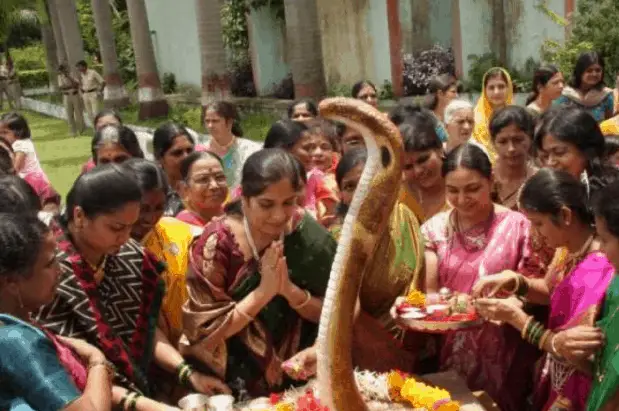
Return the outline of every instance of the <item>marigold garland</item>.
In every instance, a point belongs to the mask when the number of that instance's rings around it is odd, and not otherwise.
[[[422,308],[425,306],[426,302],[426,298],[425,294],[417,290],[413,290],[407,295],[406,300],[406,302],[413,307]]]

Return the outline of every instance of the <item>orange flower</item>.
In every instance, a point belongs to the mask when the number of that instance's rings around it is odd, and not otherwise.
[[[406,302],[412,306],[415,307],[421,308],[425,306],[426,300],[425,294],[417,290],[412,290],[408,295],[406,298]]]

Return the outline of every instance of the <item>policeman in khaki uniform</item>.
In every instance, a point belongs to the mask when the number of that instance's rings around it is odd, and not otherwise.
[[[79,93],[79,89],[80,85],[78,80],[73,77],[69,71],[67,65],[61,64],[58,69],[59,73],[58,78],[58,82],[59,88],[63,95],[64,106],[67,114],[67,120],[73,136],[77,136],[78,134],[83,134],[84,130],[83,105]]]
[[[4,61],[0,61],[0,111],[4,106],[4,96],[7,99],[10,109],[14,109],[14,100],[11,88],[11,79],[12,75],[9,64],[6,60],[2,60]]]
[[[94,119],[99,110],[99,94],[102,94],[105,86],[105,82],[101,75],[97,72],[95,70],[89,69],[86,62],[82,60],[77,63],[76,66],[80,74],[80,85],[82,97],[86,111],[91,121],[94,122]]]

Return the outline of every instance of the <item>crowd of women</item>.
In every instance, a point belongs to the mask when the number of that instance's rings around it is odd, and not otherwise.
[[[236,107],[226,101],[207,105],[204,124],[212,138],[202,147],[184,126],[167,122],[153,133],[154,162],[147,160],[135,133],[111,110],[96,116],[91,158],[62,203],[39,163],[26,118],[14,112],[0,118],[0,410],[169,410],[186,392],[232,393],[241,401],[303,384],[315,372],[317,325],[339,234],[368,155],[360,131],[321,119],[313,101],[303,100],[291,104],[287,119],[274,122],[261,145],[243,138]],[[449,74],[433,79],[426,107],[402,103],[388,114],[402,136],[405,154],[401,191],[374,257],[366,269],[355,316],[353,359],[357,367],[380,372],[396,369],[416,373],[456,370],[472,391],[485,391],[502,411],[543,410],[618,410],[619,282],[613,272],[619,264],[619,175],[617,163],[619,124],[613,91],[604,86],[604,61],[597,53],[584,53],[578,60],[568,87],[556,67],[539,67],[527,108],[512,104],[512,84],[508,71],[495,67],[484,75],[482,94],[475,107],[458,96],[458,82]],[[392,308],[397,299],[413,290],[436,292],[443,287],[473,296],[478,314],[488,321],[478,328],[449,333],[439,338],[402,329]],[[351,96],[377,107],[377,89],[364,80],[353,87]]]

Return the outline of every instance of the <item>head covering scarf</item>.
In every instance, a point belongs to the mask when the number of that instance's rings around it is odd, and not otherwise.
[[[492,105],[486,93],[486,88],[485,86],[489,73],[494,71],[499,70],[503,73],[507,80],[507,88],[505,105],[511,105],[513,100],[513,84],[510,74],[504,68],[498,67],[494,67],[485,72],[482,82],[482,93],[474,109],[475,123],[475,127],[472,138],[484,147],[489,154],[489,156],[493,164],[496,158],[496,153],[492,144],[489,131],[489,122],[494,110]]]

